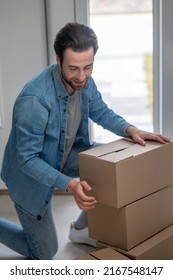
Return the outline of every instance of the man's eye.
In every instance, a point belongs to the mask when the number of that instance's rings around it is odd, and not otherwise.
[[[76,71],[78,69],[75,67],[70,67],[71,72],[72,71]]]
[[[87,70],[92,69],[92,66],[94,65],[89,65],[84,68]]]

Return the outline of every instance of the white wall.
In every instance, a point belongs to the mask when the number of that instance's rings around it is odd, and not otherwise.
[[[12,110],[13,104],[16,97],[27,81],[35,74],[47,65],[46,37],[45,34],[45,24],[44,1],[40,0],[14,0],[16,1],[8,0],[1,0],[0,3],[0,92],[0,101],[2,113],[2,125],[0,128],[0,163],[1,161],[3,152],[10,131]],[[2,181],[0,181],[0,187],[3,185]]]

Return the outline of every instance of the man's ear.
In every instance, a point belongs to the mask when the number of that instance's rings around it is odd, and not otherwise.
[[[57,64],[60,64],[60,59],[58,55],[56,55],[56,60]]]

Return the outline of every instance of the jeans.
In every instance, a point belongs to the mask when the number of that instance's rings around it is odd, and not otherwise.
[[[11,249],[18,253],[31,259],[51,259],[56,253],[58,249],[58,240],[55,226],[52,213],[51,201],[47,207],[44,216],[39,220],[23,210],[20,206],[15,204],[15,206],[21,225],[16,224],[12,222],[2,218],[0,218],[0,242]],[[74,145],[68,157],[65,165],[62,171],[65,174],[74,178],[79,176],[78,159],[78,153],[85,150],[95,147],[95,146],[100,145],[96,143],[91,146],[81,145],[80,147]]]
[[[0,218],[0,241],[5,245],[16,252],[31,259],[50,259],[56,254],[58,247],[58,243],[57,238],[56,231],[52,215],[51,206],[51,202],[48,206],[44,216],[39,220],[27,213],[23,211],[24,210],[17,205],[15,206],[21,225],[18,225],[2,218]]]

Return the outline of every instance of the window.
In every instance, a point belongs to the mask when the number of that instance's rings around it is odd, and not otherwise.
[[[99,49],[96,55],[93,75],[99,90],[107,104],[115,111],[122,116],[128,121],[140,128],[149,131],[153,131],[153,89],[152,85],[153,73],[152,69],[153,53],[153,25],[152,0],[94,0],[90,1],[90,25],[97,34],[99,42]],[[94,124],[94,139],[98,142],[109,142],[115,140],[115,135],[102,129],[101,127]]]

